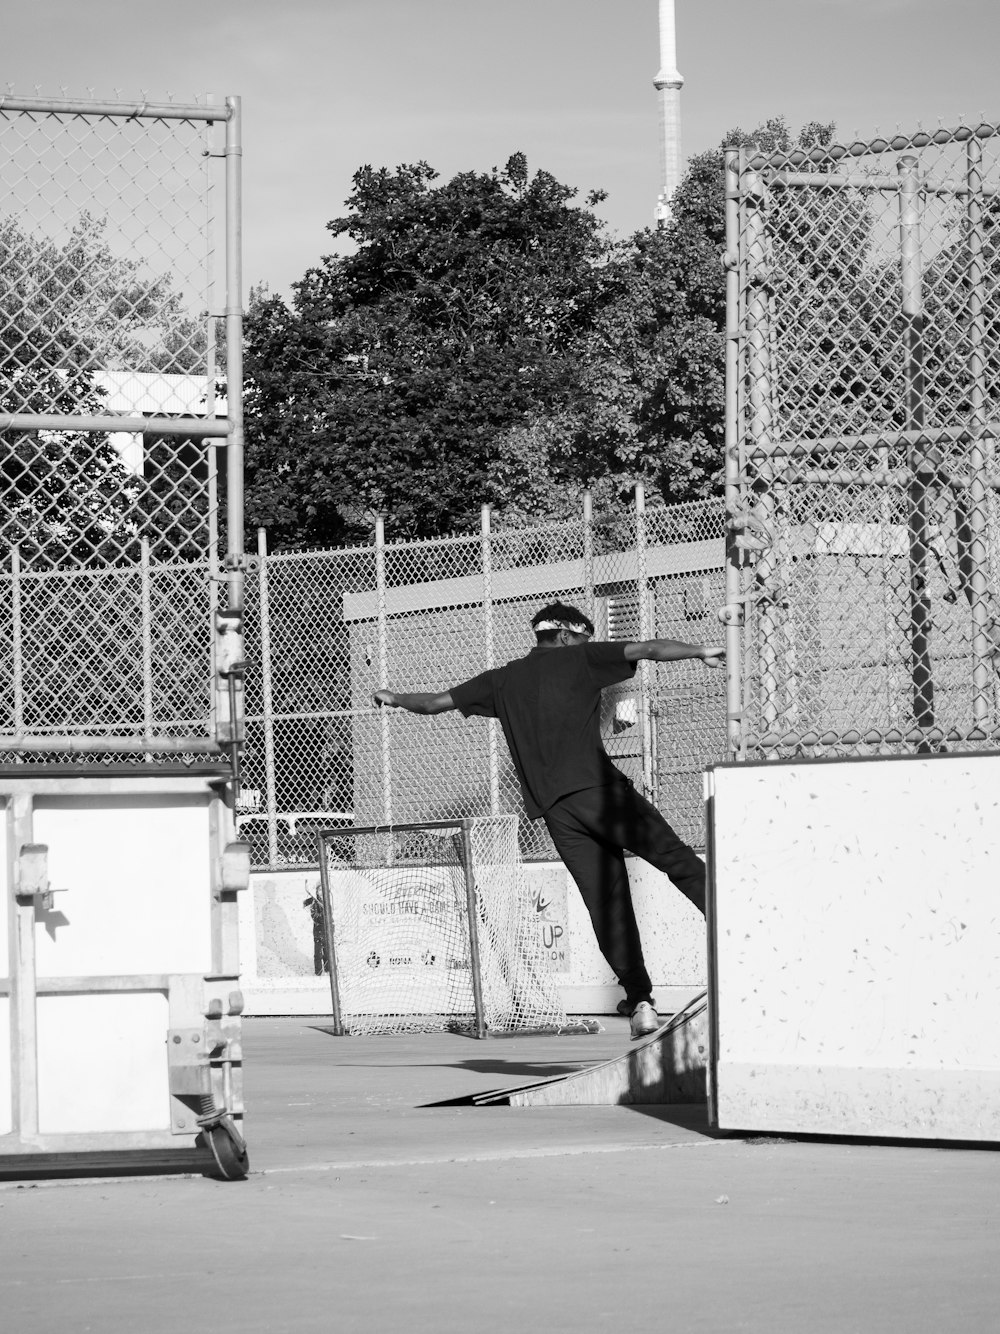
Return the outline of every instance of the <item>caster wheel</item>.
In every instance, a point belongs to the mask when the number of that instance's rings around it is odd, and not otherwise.
[[[249,1159],[246,1146],[242,1139],[232,1126],[221,1123],[205,1128],[204,1134],[221,1177],[226,1180],[241,1180],[247,1177],[249,1169]]]

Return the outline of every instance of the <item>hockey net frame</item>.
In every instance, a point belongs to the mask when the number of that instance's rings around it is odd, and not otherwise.
[[[518,819],[514,814],[320,830],[317,836],[326,963],[330,979],[334,1034],[338,1036],[458,1031],[484,1038],[489,1035],[563,1031],[570,1025],[544,961],[529,885],[518,850]]]

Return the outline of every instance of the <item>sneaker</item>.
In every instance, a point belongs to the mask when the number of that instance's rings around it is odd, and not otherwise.
[[[657,1030],[661,1025],[656,1011],[649,1002],[642,1001],[637,1003],[631,1015],[630,1024],[631,1036],[633,1040],[647,1036]]]

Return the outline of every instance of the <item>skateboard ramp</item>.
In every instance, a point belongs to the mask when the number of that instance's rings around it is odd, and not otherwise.
[[[635,1042],[620,1056],[582,1070],[514,1088],[472,1096],[476,1106],[550,1106],[697,1103],[706,1101],[706,1074],[708,1047],[707,996],[704,992],[647,1037]]]

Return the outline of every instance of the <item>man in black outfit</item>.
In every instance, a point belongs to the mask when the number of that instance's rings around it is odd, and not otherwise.
[[[374,696],[376,704],[431,715],[457,709],[465,716],[499,718],[517,772],[529,819],[543,818],[559,854],[577,884],[592,919],[598,945],[626,992],[618,1012],[630,1016],[632,1037],[643,1037],[658,1026],[631,897],[624,855],[626,849],[666,873],[677,888],[703,912],[705,907],[705,867],[696,854],[681,840],[658,811],[614,765],[604,749],[600,732],[601,689],[632,678],[639,660],[666,662],[698,658],[711,667],[719,666],[725,650],[658,638],[638,643],[591,642],[595,626],[578,609],[556,602],[540,610],[531,621],[538,642],[526,656],[481,674],[442,693],[399,693],[380,689]]]

